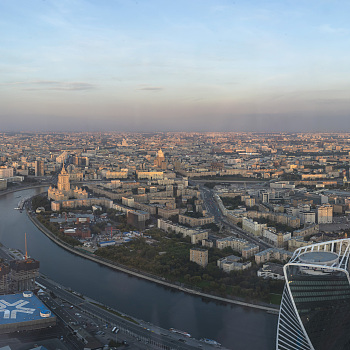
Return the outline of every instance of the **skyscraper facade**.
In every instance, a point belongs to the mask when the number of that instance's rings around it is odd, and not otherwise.
[[[349,267],[350,239],[342,239],[311,245],[297,249],[288,264],[284,265],[284,274],[286,283],[283,295],[279,314],[276,347],[277,350],[341,350],[350,349],[350,290]]]

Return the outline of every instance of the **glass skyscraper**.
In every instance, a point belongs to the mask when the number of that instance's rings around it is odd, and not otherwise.
[[[289,263],[284,266],[284,272],[286,283],[283,294],[279,315],[276,346],[276,350],[341,350],[350,349],[350,289],[349,268],[350,238],[311,245],[297,249]]]

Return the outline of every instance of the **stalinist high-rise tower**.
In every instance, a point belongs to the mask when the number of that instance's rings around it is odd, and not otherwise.
[[[163,151],[160,149],[157,153],[156,159],[154,161],[154,165],[158,168],[163,169],[161,170],[166,170],[167,168],[167,160],[166,162],[165,157]]]
[[[67,200],[71,198],[75,198],[80,199],[88,198],[88,193],[80,188],[76,187],[77,188],[71,190],[69,173],[65,170],[64,166],[63,165],[61,172],[58,176],[57,188],[55,188],[51,186],[48,190],[48,198],[57,201],[63,200]]]
[[[58,180],[57,187],[59,191],[65,192],[69,192],[70,190],[70,186],[69,175],[63,166],[61,173],[58,176]]]

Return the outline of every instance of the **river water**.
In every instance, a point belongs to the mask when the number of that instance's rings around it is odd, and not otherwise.
[[[60,283],[122,312],[165,328],[171,327],[189,332],[195,339],[204,337],[217,340],[227,348],[235,350],[271,350],[275,348],[275,342],[277,322],[277,316],[250,308],[231,305],[206,300],[164,287],[108,268],[70,253],[59,247],[50,240],[30,221],[25,212],[14,210],[21,198],[37,194],[45,190],[37,188],[8,194],[0,197],[0,242],[8,247],[19,249],[24,252],[25,241],[24,236],[27,232],[27,239],[28,255],[40,261],[40,271],[52,279]]]

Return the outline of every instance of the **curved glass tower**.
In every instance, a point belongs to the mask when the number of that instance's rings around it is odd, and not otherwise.
[[[297,249],[289,263],[284,266],[284,274],[286,282],[279,314],[276,345],[276,350],[341,350],[350,349],[350,289],[349,268],[350,238],[311,245]]]

